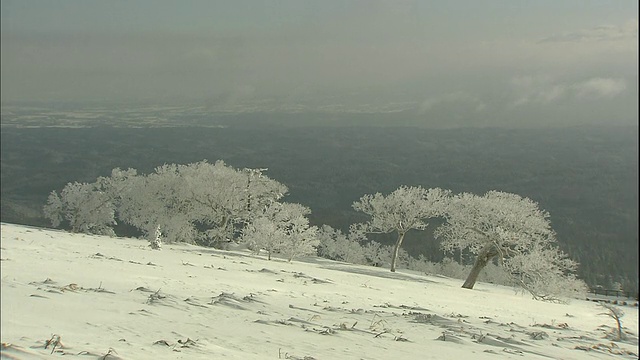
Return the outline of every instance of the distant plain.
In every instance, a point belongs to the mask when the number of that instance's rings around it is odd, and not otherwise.
[[[91,182],[99,176],[108,176],[113,168],[135,168],[146,174],[164,163],[189,163],[206,159],[212,162],[219,159],[234,167],[268,168],[266,174],[288,186],[291,193],[284,199],[311,207],[311,222],[316,225],[326,224],[346,230],[351,223],[363,220],[362,216],[351,209],[351,203],[363,195],[378,192],[387,193],[402,185],[420,185],[481,194],[489,190],[513,192],[532,199],[549,212],[562,249],[581,264],[579,274],[592,286],[610,287],[617,281],[628,291],[638,291],[638,128],[593,126],[535,129],[480,128],[436,129],[416,125],[412,116],[403,111],[382,113],[221,112],[213,113],[204,108],[164,107],[98,108],[82,109],[72,106],[56,108],[3,107],[1,139],[1,218],[3,222],[48,226],[41,210],[49,193],[72,181]],[[434,262],[444,257],[432,235],[433,225],[428,231],[409,233],[405,247],[412,255],[422,254]],[[388,243],[393,239],[381,235],[376,240]],[[133,235],[126,229],[119,229],[125,235]]]

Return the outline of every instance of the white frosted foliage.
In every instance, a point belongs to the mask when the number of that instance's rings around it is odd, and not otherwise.
[[[351,225],[351,232],[356,236],[363,236],[368,233],[397,233],[397,239],[393,255],[392,253],[391,271],[395,271],[395,263],[398,256],[399,250],[405,235],[410,229],[423,230],[427,228],[428,224],[427,220],[434,217],[442,216],[445,212],[451,191],[437,188],[429,189],[418,187],[402,186],[386,196],[380,193],[362,196],[359,201],[354,202],[351,207],[370,216],[370,220],[364,223],[355,224]]]
[[[115,224],[115,218],[114,214],[115,208],[112,197],[107,193],[97,184],[91,184],[74,182],[66,185],[59,195],[54,191],[49,196],[48,201],[43,210],[46,217],[51,220],[52,224],[57,227],[66,221],[73,232],[79,232],[103,235],[114,235],[111,226]]]
[[[158,225],[155,232],[155,237],[152,241],[151,239],[149,245],[152,249],[156,250],[160,250],[162,247],[162,243],[161,238],[162,234],[160,228],[160,226]]]
[[[458,194],[452,198],[447,211],[447,222],[434,231],[437,237],[442,240],[441,246],[445,251],[466,250],[477,256],[475,270],[479,271],[490,261],[495,258],[512,277],[514,282],[530,292],[534,297],[542,299],[555,299],[554,295],[583,290],[583,283],[576,280],[574,273],[578,265],[557,248],[555,233],[551,227],[548,213],[538,208],[538,204],[530,199],[514,194],[496,191],[490,191],[483,196],[466,193]],[[478,274],[472,271],[464,286],[472,288]]]
[[[296,257],[315,254],[319,242],[316,236],[317,228],[310,225],[306,216],[310,213],[309,209],[303,205],[290,203],[274,203],[264,209],[262,213],[250,222],[243,231],[243,241],[256,252],[263,250],[267,251],[269,260],[274,253],[282,254],[290,261]]]

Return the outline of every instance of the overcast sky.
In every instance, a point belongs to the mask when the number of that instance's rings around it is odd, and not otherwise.
[[[250,103],[268,100],[285,104],[340,105],[347,109],[413,107],[419,116],[462,124],[512,124],[638,123],[638,0],[589,1],[585,0],[371,1],[261,1],[251,0],[205,1],[177,1],[149,0],[119,1],[65,0],[55,1],[1,0],[1,101],[103,101],[140,100],[158,102]]]

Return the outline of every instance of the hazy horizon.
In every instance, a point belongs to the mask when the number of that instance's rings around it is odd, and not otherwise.
[[[515,127],[638,124],[638,2],[626,1],[507,1],[489,0],[474,2],[428,1],[156,1],[112,2],[67,0],[55,2],[1,1],[1,103],[16,102],[130,103],[140,102],[160,104],[189,103],[211,108],[296,109],[301,111],[384,112],[408,111],[426,122],[464,126],[500,126]]]

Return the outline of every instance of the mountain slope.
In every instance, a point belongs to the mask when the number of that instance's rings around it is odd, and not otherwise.
[[[573,300],[570,305],[546,303],[532,300],[525,294],[516,294],[513,289],[481,283],[473,290],[461,289],[459,280],[400,271],[394,274],[385,269],[352,265],[314,258],[289,263],[278,259],[270,261],[242,250],[226,252],[187,245],[165,245],[162,251],[150,250],[142,240],[127,238],[111,238],[61,232],[2,223],[1,228],[1,329],[3,358],[48,358],[51,352],[84,358],[97,358],[109,354],[109,358],[138,359],[168,358],[291,359],[460,359],[531,358],[550,359],[610,358],[610,353],[621,353],[620,358],[637,358],[638,307],[625,306],[623,322],[629,340],[612,344],[605,336],[614,324],[593,301]],[[46,342],[53,339],[53,344],[45,347]]]

